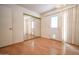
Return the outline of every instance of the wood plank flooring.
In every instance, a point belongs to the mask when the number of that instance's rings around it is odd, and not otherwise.
[[[2,48],[0,48],[0,54],[3,55],[75,55],[75,54],[79,55],[79,46],[77,46],[77,47],[66,43],[64,44],[61,42],[49,39],[41,38],[36,38],[34,39],[29,40],[19,43],[15,44]]]

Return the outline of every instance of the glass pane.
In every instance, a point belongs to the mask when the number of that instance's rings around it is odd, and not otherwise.
[[[55,16],[51,18],[51,27],[53,28],[57,28],[58,26],[58,18],[59,17]]]
[[[32,28],[34,28],[34,22],[32,20]]]

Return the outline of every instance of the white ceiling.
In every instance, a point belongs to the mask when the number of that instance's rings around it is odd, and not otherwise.
[[[52,9],[55,9],[57,5],[55,4],[20,4],[20,6],[27,8],[27,9],[41,14],[42,13],[43,13]]]

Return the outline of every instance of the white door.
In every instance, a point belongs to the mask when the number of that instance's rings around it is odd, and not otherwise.
[[[8,7],[0,6],[0,47],[3,47],[11,44],[12,42],[12,16],[11,11]]]

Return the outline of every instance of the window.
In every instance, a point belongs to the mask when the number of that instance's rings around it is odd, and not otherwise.
[[[34,22],[32,20],[32,28],[34,28]]]
[[[51,28],[57,28],[58,26],[58,17],[57,16],[53,16],[51,19]]]

